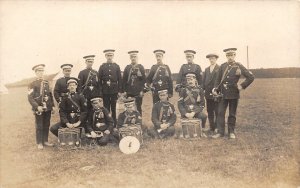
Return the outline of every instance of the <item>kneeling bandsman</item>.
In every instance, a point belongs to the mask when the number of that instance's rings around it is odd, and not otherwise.
[[[61,128],[66,128],[64,127],[72,128],[85,127],[85,122],[87,114],[86,109],[87,106],[85,101],[86,101],[83,95],[76,92],[77,86],[78,83],[77,78],[70,78],[67,82],[69,92],[65,95],[68,95],[62,99],[61,103],[59,105],[60,111],[59,109],[60,119],[61,121],[50,128],[50,131],[56,136],[58,136],[58,129]]]
[[[93,108],[89,115],[88,114],[87,125],[87,129],[90,133],[92,138],[97,138],[97,140],[98,144],[102,146],[107,145],[110,139],[110,136],[113,130],[114,124],[113,118],[107,109],[103,107],[103,102],[102,98],[98,97],[94,97],[90,100],[93,107]]]
[[[118,117],[117,128],[125,127],[135,125],[135,126],[139,126],[141,129],[142,123],[142,119],[140,113],[136,110],[135,109],[135,99],[130,97],[124,100],[125,110],[124,112],[120,113]]]
[[[168,90],[162,90],[158,92],[160,100],[159,102],[155,103],[152,109],[152,115],[151,119],[154,126],[154,129],[150,131],[152,137],[159,138],[163,138],[167,137],[172,136],[175,134],[175,129],[174,125],[176,122],[176,115],[174,106],[168,101]]]
[[[203,89],[196,84],[196,75],[192,73],[190,73],[186,75],[187,85],[180,93],[180,97],[178,101],[178,107],[182,118],[186,118],[191,119],[196,118],[201,120],[202,128],[205,128],[205,125],[207,117],[203,112],[203,110],[205,106],[204,93]]]

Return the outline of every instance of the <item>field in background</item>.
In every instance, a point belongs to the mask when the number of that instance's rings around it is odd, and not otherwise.
[[[136,155],[123,155],[117,147],[112,145],[93,150],[61,151],[56,148],[47,148],[41,152],[36,149],[34,131],[34,119],[27,101],[27,93],[26,88],[17,88],[10,90],[10,95],[1,95],[0,104],[1,120],[0,187],[30,187],[39,188],[56,187],[60,188],[103,187],[222,187],[279,187],[295,187],[300,186],[299,164],[299,153],[300,97],[300,79],[256,79],[252,85],[242,94],[238,109],[237,128],[237,140],[222,139],[214,140],[209,138],[193,141],[188,141],[175,139],[161,140],[146,140],[143,148]],[[150,121],[152,102],[151,96],[147,94],[144,99],[143,109],[145,122]],[[51,120],[52,124],[59,120],[57,112]],[[177,94],[170,100],[175,103],[178,98]],[[50,135],[50,141],[56,142],[55,136]]]

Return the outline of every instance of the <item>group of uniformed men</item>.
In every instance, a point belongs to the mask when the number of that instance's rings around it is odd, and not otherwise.
[[[164,138],[175,134],[176,115],[174,105],[168,101],[173,95],[173,82],[169,66],[163,63],[164,50],[155,50],[154,53],[157,61],[146,78],[144,66],[138,63],[138,51],[128,51],[132,63],[126,66],[122,75],[119,65],[113,61],[115,50],[109,49],[103,51],[107,60],[97,71],[92,68],[95,55],[84,56],[86,68],[79,73],[78,78],[70,77],[73,64],[62,64],[61,68],[64,76],[57,80],[54,89],[54,97],[59,105],[60,122],[50,127],[50,131],[58,137],[58,129],[66,127],[71,128],[82,127],[95,138],[100,131],[103,135],[98,141],[99,145],[105,145],[110,141],[119,141],[118,128],[133,125],[140,125],[143,132],[154,138]],[[228,61],[219,66],[216,62],[219,56],[215,54],[209,54],[205,57],[210,60],[210,66],[202,72],[200,65],[194,63],[193,59],[196,53],[193,49],[184,51],[186,55],[187,63],[181,66],[176,82],[175,91],[179,93],[178,108],[182,118],[193,119],[201,119],[201,125],[204,129],[207,117],[203,110],[206,104],[208,117],[212,138],[224,137],[225,128],[225,112],[229,105],[228,128],[229,138],[235,139],[235,133],[236,113],[240,91],[249,86],[254,80],[254,75],[241,64],[235,61],[236,48],[229,48],[224,50]],[[32,68],[38,78],[29,85],[28,99],[35,114],[36,132],[36,140],[39,150],[45,146],[53,146],[48,140],[51,114],[54,110],[54,101],[48,80],[43,80],[44,64],[39,64]],[[148,91],[152,91],[153,104],[151,120],[153,124],[152,128],[142,123],[142,104],[144,93]],[[119,114],[118,119],[116,117],[116,102],[120,96],[124,97],[125,111]],[[241,83],[237,83],[242,75],[246,79]]]

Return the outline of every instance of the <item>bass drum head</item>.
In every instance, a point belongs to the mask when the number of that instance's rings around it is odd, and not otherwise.
[[[139,150],[140,146],[140,142],[136,137],[132,136],[126,136],[122,138],[119,144],[119,147],[122,153],[123,152],[125,154],[131,154],[135,153]]]

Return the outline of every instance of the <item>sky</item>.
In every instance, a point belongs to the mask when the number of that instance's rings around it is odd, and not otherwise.
[[[139,63],[143,64],[145,68],[150,68],[156,61],[152,50],[159,49],[165,50],[164,63],[169,65],[173,73],[179,72],[180,66],[186,62],[183,50],[192,49],[197,52],[194,61],[204,69],[209,63],[205,56],[209,53],[216,53],[220,55],[218,62],[220,64],[226,61],[223,49],[233,47],[238,48],[236,60],[247,67],[247,57],[246,48],[249,47],[249,62],[250,68],[265,68],[300,67],[300,1],[294,1],[194,1],[63,1],[1,1],[0,2],[0,82],[9,83],[33,76],[32,66],[41,63],[46,64],[46,74],[60,72],[60,65],[66,63],[74,64],[74,74],[85,67],[83,56],[92,54],[96,55],[94,67],[97,71],[100,65],[106,61],[102,50],[111,48],[116,50],[114,61],[118,63],[122,70],[131,62],[127,53],[131,50],[139,50]]]

